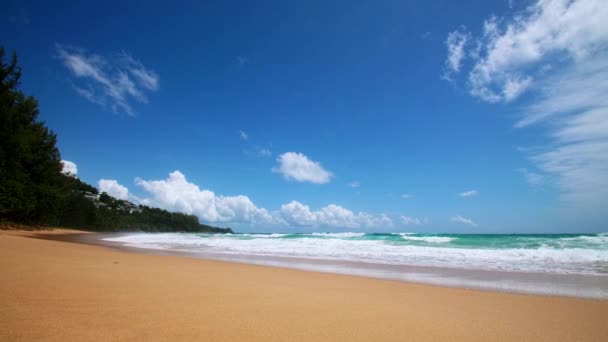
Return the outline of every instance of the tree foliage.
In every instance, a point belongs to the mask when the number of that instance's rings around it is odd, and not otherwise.
[[[16,221],[27,223],[39,223],[46,222],[56,225],[61,202],[60,186],[62,177],[61,172],[62,166],[59,152],[56,146],[56,135],[41,122],[37,121],[39,113],[37,100],[31,96],[26,96],[17,88],[21,74],[21,70],[17,63],[17,57],[14,53],[7,64],[5,60],[5,54],[4,49],[0,48],[0,192],[0,216]]]
[[[0,48],[0,219],[24,224],[55,225],[84,229],[108,231],[134,230],[157,231],[231,232],[230,228],[222,229],[200,224],[196,216],[170,212],[145,206],[137,206],[129,202],[116,199],[105,193],[98,196],[97,189],[73,176],[63,174],[60,153],[56,145],[57,140],[56,135],[45,126],[44,122],[38,121],[39,112],[37,100],[18,89],[21,72],[15,53],[6,61],[4,48]]]

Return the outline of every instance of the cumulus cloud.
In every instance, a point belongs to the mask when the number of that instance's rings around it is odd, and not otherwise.
[[[394,226],[393,221],[387,215],[362,212],[356,213],[336,204],[330,204],[317,210],[313,210],[307,205],[294,201],[282,205],[279,209],[272,211],[257,206],[245,195],[229,196],[220,196],[209,190],[202,189],[197,185],[187,180],[184,174],[179,171],[174,171],[164,180],[145,180],[137,178],[135,182],[149,195],[139,200],[141,204],[149,205],[169,210],[197,215],[202,221],[213,223],[223,222],[228,223],[242,223],[253,226],[276,227],[310,227],[357,228],[385,228]]]
[[[349,228],[393,227],[393,222],[389,217],[383,214],[379,215],[374,215],[363,212],[355,213],[345,208],[338,205],[332,204],[315,211],[310,209],[309,206],[303,204],[297,201],[293,201],[281,206],[277,213],[288,225],[299,227],[326,227]]]
[[[66,175],[71,176],[76,176],[78,172],[77,165],[73,162],[66,160],[62,160],[61,162],[63,167],[61,172]]]
[[[355,180],[356,181],[352,181],[347,185],[352,188],[357,188],[361,186],[361,183],[360,182]]]
[[[515,100],[528,91],[532,95],[522,111],[522,116],[515,126],[519,128],[542,124],[549,134],[546,146],[534,149],[528,155],[540,173],[522,172],[531,183],[549,182],[560,189],[563,198],[584,205],[608,201],[608,109],[608,20],[608,7],[604,0],[538,0],[511,18],[490,17],[484,22],[483,33],[476,41],[479,48],[466,75],[470,94],[486,102],[507,102]]]
[[[459,196],[462,197],[472,197],[478,195],[478,191],[476,190],[468,190],[470,191],[465,191],[460,193]]]
[[[405,193],[407,194],[403,194],[400,196],[404,199],[410,199],[414,197],[414,195],[410,194]]]
[[[245,132],[241,130],[239,130],[239,135],[241,139],[247,141],[249,138],[248,134]]]
[[[113,197],[123,200],[129,200],[129,193],[128,188],[118,183],[116,180],[100,179],[98,182],[99,191],[103,193],[104,192]]]
[[[143,203],[174,211],[197,215],[201,219],[207,222],[235,222],[268,223],[272,222],[272,217],[266,209],[259,208],[246,196],[241,195],[235,196],[218,196],[212,191],[200,189],[198,185],[188,181],[180,171],[171,172],[168,178],[163,180],[145,180],[137,178],[135,182],[151,196],[142,200]]]
[[[407,226],[408,225],[423,225],[428,224],[429,221],[428,218],[421,218],[406,216],[400,216],[400,219],[403,224]]]
[[[149,102],[146,93],[158,91],[159,85],[159,77],[154,71],[144,67],[142,63],[135,59],[130,55],[124,52],[107,57],[95,54],[79,48],[67,47],[57,44],[56,51],[58,58],[74,77],[73,84],[77,93],[89,101],[110,109],[116,113],[123,112],[133,116],[133,110],[130,102],[134,99],[139,102],[144,103]]]
[[[277,159],[278,165],[272,169],[273,172],[282,174],[285,179],[290,180],[294,180],[300,182],[309,182],[317,184],[322,184],[330,182],[331,178],[333,177],[332,173],[324,169],[319,162],[310,159],[302,153],[292,152],[288,152],[281,155]]]
[[[450,221],[453,222],[468,225],[473,227],[477,227],[479,225],[472,220],[458,215],[450,218]]]

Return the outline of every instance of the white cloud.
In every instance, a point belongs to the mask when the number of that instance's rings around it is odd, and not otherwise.
[[[469,90],[472,95],[488,102],[508,102],[514,100],[531,89],[530,103],[523,107],[522,117],[515,125],[520,128],[541,123],[549,134],[549,142],[542,148],[535,148],[528,154],[540,173],[523,173],[531,184],[542,183],[554,185],[561,190],[562,198],[587,206],[608,201],[608,105],[608,10],[605,0],[538,0],[512,18],[500,18],[492,17],[485,21],[482,36],[476,40],[479,46],[479,53],[468,73]]]
[[[529,184],[533,186],[537,186],[542,185],[545,181],[545,176],[541,174],[534,172],[532,172],[525,168],[520,168],[522,169],[517,170],[523,175],[525,179]]]
[[[361,183],[359,181],[355,180],[351,182],[347,185],[352,188],[357,188],[361,186]]]
[[[166,180],[144,180],[137,178],[135,182],[153,197],[142,200],[142,203],[157,206],[164,209],[197,215],[201,219],[207,222],[236,222],[267,223],[272,222],[272,218],[266,209],[256,207],[248,197],[243,195],[233,196],[216,196],[214,192],[207,190],[201,190],[196,184],[189,182],[180,171],[173,171]]]
[[[410,194],[403,194],[400,196],[404,199],[410,199],[414,197],[414,195]]]
[[[270,148],[258,146],[254,146],[252,147],[243,149],[243,153],[249,156],[254,156],[258,157],[267,158],[271,157],[273,154]]]
[[[262,157],[268,157],[272,156],[272,152],[269,150],[271,149],[263,148],[258,147],[257,149],[256,147],[257,154]]]
[[[338,205],[332,204],[315,211],[311,210],[308,206],[297,201],[293,201],[281,206],[277,213],[288,225],[298,227],[325,227],[348,228],[370,228],[374,227],[379,228],[393,227],[393,222],[389,217],[383,214],[379,215],[370,214],[363,212],[355,213]]]
[[[462,197],[471,197],[479,195],[477,190],[468,190],[470,191],[465,191],[460,193],[459,196]]]
[[[444,73],[444,78],[450,79],[450,74],[459,72],[461,67],[462,62],[465,57],[465,47],[471,35],[463,30],[457,30],[450,33],[446,41],[446,45],[448,50],[448,56],[446,60],[446,69]]]
[[[400,216],[400,219],[403,224],[407,226],[408,225],[423,225],[428,224],[429,221],[428,218],[421,218],[405,216]]]
[[[452,218],[451,216],[450,221],[463,224],[473,226],[471,227],[476,227],[479,225],[472,220],[458,215],[453,217]]]
[[[483,23],[483,35],[476,40],[478,50],[470,55],[477,56],[468,74],[470,93],[474,96],[489,102],[509,102],[521,95],[533,82],[541,68],[536,66],[548,57],[555,57],[560,54],[567,59],[578,62],[603,49],[608,41],[608,26],[605,19],[608,15],[608,7],[603,0],[539,0],[511,19],[500,19],[492,16]],[[466,41],[460,29],[448,34],[448,42],[453,41],[448,47],[447,63],[453,72],[459,72],[460,62],[465,53],[460,50]]]
[[[147,69],[143,66],[141,62],[135,59],[130,55],[123,52],[119,57],[123,59],[120,62],[123,66],[136,80],[142,86],[151,91],[155,91],[159,89],[159,78],[156,72]]]
[[[528,88],[532,81],[532,77],[527,77],[523,78],[507,78],[504,85],[503,92],[504,101],[508,102],[516,98],[521,94]]]
[[[99,191],[103,193],[104,192],[113,197],[123,200],[129,200],[129,193],[128,188],[120,184],[115,180],[100,179],[98,182]]]
[[[134,99],[142,103],[148,103],[146,93],[157,91],[159,87],[159,76],[153,71],[148,69],[130,55],[124,52],[107,58],[81,49],[65,47],[57,44],[56,48],[57,56],[74,77],[74,87],[78,94],[93,103],[110,108],[114,113],[123,112],[133,116],[133,111],[130,101]]]
[[[319,162],[311,160],[303,154],[295,152],[288,152],[281,155],[277,158],[278,165],[272,169],[273,172],[282,174],[285,179],[298,181],[299,182],[309,182],[317,184],[322,184],[330,182],[331,178],[333,177],[332,173],[324,169]]]
[[[309,206],[296,201],[292,201],[282,205],[279,209],[272,212],[264,208],[257,207],[248,197],[243,195],[231,196],[216,195],[213,191],[202,189],[197,185],[188,181],[180,171],[173,171],[165,180],[143,180],[138,178],[134,181],[147,192],[149,197],[138,200],[142,204],[154,206],[173,211],[197,215],[201,220],[211,223],[223,222],[242,223],[253,226],[271,227],[275,226],[284,227],[323,227],[346,228],[382,228],[393,227],[393,222],[387,215],[381,214],[377,215],[363,212],[355,213],[339,205],[331,204],[316,210],[311,210]]]
[[[588,57],[584,60],[561,70],[552,70],[552,75],[542,81],[539,98],[526,109],[526,115],[517,123],[517,127],[525,127],[535,124],[544,124],[548,129],[550,140],[549,145],[541,149],[532,149],[529,156],[539,170],[548,176],[546,184],[557,186],[561,191],[562,198],[589,208],[608,201],[608,136],[608,51]]]
[[[241,130],[239,130],[239,135],[241,139],[247,141],[249,138],[248,134],[245,132]]]
[[[62,173],[69,176],[76,176],[78,172],[77,165],[73,162],[66,160],[61,160],[62,166]]]

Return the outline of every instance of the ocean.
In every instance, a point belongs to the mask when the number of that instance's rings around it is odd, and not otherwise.
[[[608,233],[590,234],[444,234],[343,232],[339,233],[206,234],[186,233],[135,233],[107,237],[103,240],[131,247],[152,249],[187,254],[207,258],[327,272],[340,273],[451,286],[531,293],[598,298],[608,298]]]

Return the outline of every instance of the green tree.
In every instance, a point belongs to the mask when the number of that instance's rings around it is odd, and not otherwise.
[[[62,204],[62,199],[60,187],[62,180],[60,155],[56,145],[56,135],[41,122],[37,120],[39,113],[37,100],[31,96],[27,96],[17,88],[21,75],[21,70],[18,64],[17,57],[14,52],[9,61],[5,60],[5,50],[0,47],[0,218],[27,223],[57,224]]]

